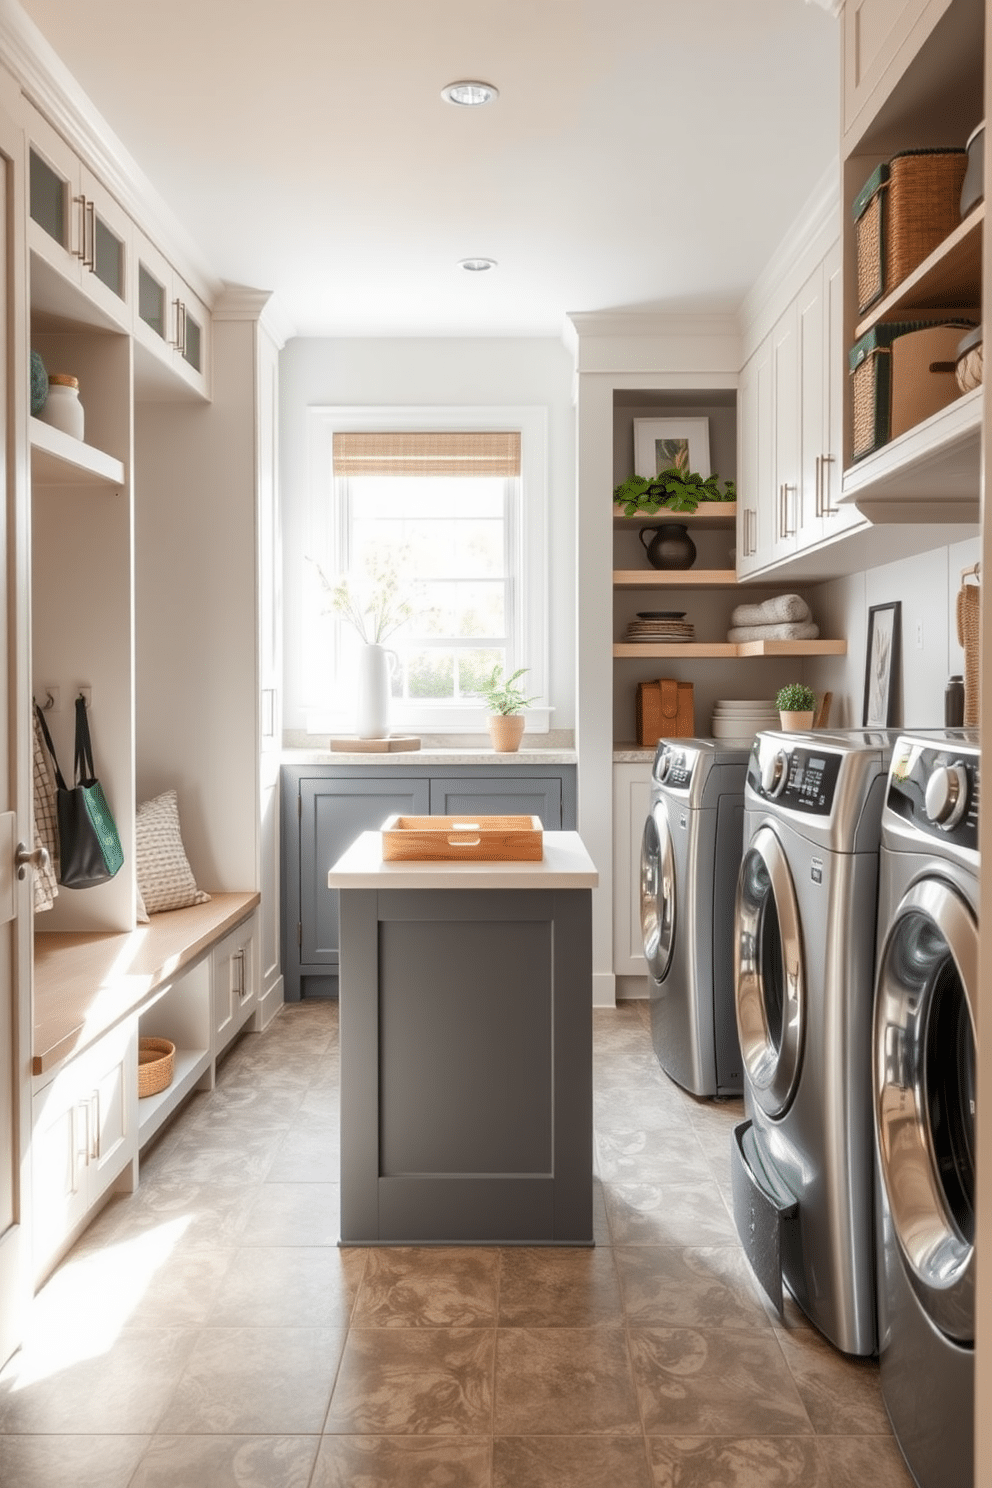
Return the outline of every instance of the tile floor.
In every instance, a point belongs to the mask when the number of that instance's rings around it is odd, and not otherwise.
[[[842,1358],[791,1309],[783,1323],[764,1306],[743,1260],[729,1209],[729,1133],[742,1105],[695,1102],[666,1079],[653,1056],[645,1003],[595,1013],[596,1248],[588,1250],[490,1248],[338,1249],[336,1004],[287,1006],[264,1036],[244,1036],[221,1066],[215,1091],[195,1097],[145,1158],[138,1193],[113,1199],[37,1297],[26,1345],[0,1376],[0,1484],[13,1488],[432,1488],[840,1488],[867,1480],[876,1488],[911,1488],[880,1400],[876,1364]]]

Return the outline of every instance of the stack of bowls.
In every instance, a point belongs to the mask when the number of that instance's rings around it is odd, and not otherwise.
[[[780,728],[779,714],[773,700],[717,700],[714,705],[712,720],[712,736],[717,739],[748,739],[760,731]]]

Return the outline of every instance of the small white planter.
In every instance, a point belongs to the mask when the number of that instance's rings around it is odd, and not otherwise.
[[[525,725],[525,720],[523,714],[493,714],[488,716],[488,725],[493,749],[497,752],[516,752],[519,748]]]
[[[810,730],[813,725],[814,713],[812,710],[803,712],[780,711],[779,713],[782,731],[794,732]]]

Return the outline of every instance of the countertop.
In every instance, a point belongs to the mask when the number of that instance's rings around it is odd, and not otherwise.
[[[283,749],[281,756],[282,763],[289,765],[358,765],[376,768],[402,768],[420,765],[441,766],[532,767],[542,765],[576,764],[578,756],[574,748],[523,748],[514,752],[497,752],[489,748],[433,748],[388,752],[357,751],[353,752],[324,749]]]
[[[382,861],[381,832],[368,830],[360,835],[328,872],[328,887],[340,889],[577,889],[597,887],[598,873],[578,833],[573,831],[547,832],[543,834],[543,860],[482,862],[456,861]]]

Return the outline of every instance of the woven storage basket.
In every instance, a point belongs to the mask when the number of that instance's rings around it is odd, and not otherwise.
[[[961,331],[974,329],[973,324],[959,319],[941,322],[896,322],[877,325],[857,342],[849,354],[849,368],[852,380],[852,460],[857,461],[960,396],[954,372]]]
[[[964,683],[965,691],[964,714],[964,724],[967,728],[979,725],[980,705],[980,612],[981,598],[979,585],[964,582],[960,588],[957,599],[957,627],[958,639],[965,652]]]
[[[889,163],[880,165],[862,188],[853,205],[858,306],[860,314],[893,289],[953,231],[960,221],[961,191],[967,165],[967,152],[963,149],[944,150],[912,150],[898,153]]]
[[[972,391],[983,383],[983,327],[978,326],[961,340],[957,348],[957,356],[955,368],[956,381],[962,393]]]
[[[170,1085],[174,1076],[175,1045],[170,1040],[154,1037],[140,1037],[138,1049],[138,1097],[143,1098],[159,1093]]]

